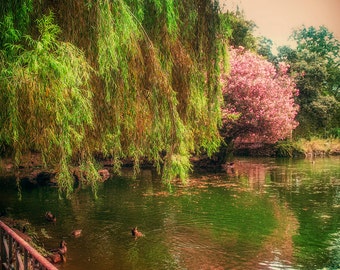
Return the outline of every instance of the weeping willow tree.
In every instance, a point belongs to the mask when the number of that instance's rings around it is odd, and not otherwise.
[[[69,43],[59,42],[55,39],[60,30],[53,22],[53,16],[44,16],[36,22],[39,34],[39,38],[35,40],[30,36],[24,36],[26,42],[25,46],[7,44],[7,52],[11,57],[11,61],[5,61],[5,55],[2,55],[1,70],[1,93],[0,97],[2,108],[0,122],[0,135],[1,143],[13,148],[15,161],[18,165],[23,154],[32,151],[41,152],[45,165],[51,165],[56,168],[58,182],[61,188],[68,191],[72,190],[73,182],[70,166],[76,153],[84,157],[81,162],[91,163],[91,151],[83,143],[86,134],[89,130],[93,130],[93,116],[92,99],[93,93],[89,83],[92,70],[83,53],[76,47]],[[88,166],[93,172],[94,166]]]
[[[220,142],[219,132],[221,94],[219,84],[219,69],[224,46],[221,33],[218,2],[207,0],[169,1],[157,0],[120,0],[28,1],[21,0],[16,5],[27,6],[24,26],[17,28],[13,8],[7,6],[1,20],[1,27],[17,35],[2,41],[1,74],[1,119],[0,142],[2,146],[12,151],[18,164],[23,153],[36,150],[41,153],[47,166],[52,166],[57,169],[58,182],[62,190],[72,191],[72,166],[79,166],[84,172],[84,179],[94,186],[98,177],[94,164],[94,156],[99,153],[112,159],[114,167],[118,173],[124,159],[133,159],[136,173],[142,161],[150,160],[162,174],[164,180],[169,181],[178,176],[184,180],[191,167],[189,159],[192,154],[204,152],[210,155],[218,149]]]

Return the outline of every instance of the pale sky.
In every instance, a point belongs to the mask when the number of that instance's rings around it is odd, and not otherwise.
[[[224,11],[229,10],[235,10],[238,4],[239,9],[244,11],[245,18],[248,20],[252,20],[258,27],[255,34],[259,36],[264,36],[270,39],[274,42],[274,47],[291,44],[288,39],[294,29],[296,29],[304,25],[307,27],[312,26],[319,28],[319,26],[324,25],[329,31],[333,33],[336,38],[340,41],[340,0],[220,0],[220,4]]]

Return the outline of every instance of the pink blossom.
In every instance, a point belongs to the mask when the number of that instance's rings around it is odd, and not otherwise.
[[[251,142],[259,142],[274,143],[281,139],[287,138],[298,124],[295,119],[299,107],[294,103],[294,98],[298,93],[294,80],[286,74],[290,66],[284,63],[279,63],[277,70],[274,65],[263,58],[251,52],[242,49],[231,49],[230,54],[230,59],[231,69],[229,75],[225,74],[221,76],[222,91],[225,98],[226,102],[222,111],[223,117],[224,131],[223,135],[233,137],[236,141]],[[228,117],[229,113],[234,115],[238,115],[238,119]]]

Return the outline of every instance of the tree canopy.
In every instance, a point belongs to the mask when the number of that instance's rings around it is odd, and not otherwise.
[[[333,95],[339,99],[340,97],[340,85],[339,81],[340,77],[340,58],[339,54],[340,50],[340,42],[334,37],[333,33],[328,30],[325,26],[321,26],[317,29],[311,26],[307,28],[303,27],[293,32],[292,36],[297,43],[297,48],[295,49],[299,52],[307,51],[311,53],[315,53],[318,57],[322,58],[324,64],[327,69],[328,76],[327,80],[324,81],[327,87],[326,91]]]
[[[230,53],[230,61],[231,69],[230,74],[222,76],[223,92],[226,101],[223,110],[223,134],[226,138],[230,137],[239,142],[256,143],[274,143],[281,139],[284,139],[290,136],[292,131],[297,125],[295,118],[298,111],[298,107],[295,103],[294,98],[298,93],[293,79],[287,75],[288,66],[283,63],[280,64],[278,69],[271,63],[254,53],[244,50],[244,48],[232,49]]]
[[[279,48],[278,58],[290,64],[290,72],[296,79],[297,86],[301,93],[297,98],[297,102],[300,106],[300,112],[298,116],[298,120],[300,124],[296,131],[296,135],[306,137],[317,135],[326,136],[332,136],[338,134],[340,122],[339,82],[340,76],[340,59],[338,54],[340,47],[340,43],[327,28],[323,27],[317,29],[314,27],[303,27],[294,31],[292,37],[296,40],[297,44],[296,50],[286,46]]]
[[[229,37],[228,39],[231,46],[237,47],[241,46],[249,50],[255,51],[257,47],[257,42],[256,38],[253,33],[257,25],[251,20],[246,20],[243,12],[238,9],[236,12],[227,12],[221,15],[222,18],[225,22],[227,26],[226,30],[230,31],[229,32]]]
[[[68,192],[72,191],[72,166],[80,166],[84,181],[90,182],[94,186],[99,176],[95,169],[95,157],[100,154],[111,158],[114,167],[118,173],[124,159],[133,159],[136,173],[142,160],[150,160],[162,174],[164,180],[168,181],[179,175],[183,180],[190,169],[189,157],[192,153],[202,151],[212,154],[220,144],[219,128],[221,117],[220,107],[221,95],[219,76],[221,58],[225,55],[224,34],[221,30],[218,1],[203,0],[175,1],[150,0],[146,1],[128,0],[112,1],[108,0],[92,1],[75,0],[47,1],[22,0],[0,5],[0,26],[5,35],[0,39],[1,61],[0,87],[1,117],[0,142],[2,153],[14,155],[18,165],[23,154],[29,151],[36,151],[42,154],[47,165],[56,168],[59,186]]]

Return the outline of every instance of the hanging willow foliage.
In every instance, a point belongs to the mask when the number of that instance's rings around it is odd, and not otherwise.
[[[83,154],[87,162],[91,162],[90,152],[84,145],[86,131],[93,128],[92,91],[88,84],[92,70],[82,52],[76,47],[71,44],[57,41],[56,37],[60,30],[53,22],[53,17],[51,13],[37,21],[37,26],[40,37],[36,40],[29,36],[25,36],[26,46],[13,44],[7,44],[7,50],[14,56],[11,62],[3,61],[1,65],[0,85],[2,90],[0,96],[1,103],[0,134],[1,143],[13,147],[17,165],[20,161],[22,154],[31,151],[37,151],[41,153],[45,164],[56,167],[59,186],[64,190],[71,191],[73,184],[73,177],[69,166],[72,162],[72,158],[79,153]]]
[[[171,179],[177,175],[184,179],[190,167],[189,157],[195,151],[205,150],[210,154],[217,150],[219,143],[218,127],[220,123],[220,105],[219,68],[222,47],[217,38],[219,27],[218,4],[210,1],[165,1],[156,0],[143,1],[107,1],[99,1],[98,46],[99,53],[98,58],[100,73],[105,82],[106,100],[111,102],[112,117],[106,119],[105,127],[110,127],[102,134],[107,134],[110,140],[102,139],[109,144],[105,146],[118,161],[123,157],[120,153],[134,158],[136,166],[140,158],[148,157],[157,164],[164,163],[163,179]],[[186,30],[188,25],[195,29],[194,35]],[[160,155],[160,151],[165,151],[165,157]]]
[[[99,72],[105,83],[105,101],[108,105],[108,109],[101,121],[104,125],[102,132],[103,150],[109,152],[114,158],[116,165],[120,159],[126,157],[133,157],[137,170],[140,159],[146,157],[153,161],[159,167],[164,160],[161,151],[166,152],[165,163],[166,179],[173,177],[170,172],[171,165],[167,165],[173,160],[173,155],[178,154],[179,150],[179,145],[188,140],[185,128],[177,110],[177,102],[176,94],[172,87],[170,79],[160,60],[159,52],[151,41],[142,25],[131,12],[130,7],[123,1],[116,1],[114,5],[104,0],[99,2],[98,49],[99,53],[98,58]],[[182,146],[184,156],[189,157],[188,150]]]
[[[1,98],[1,102],[7,102],[0,136],[1,141],[14,149],[18,159],[23,151],[33,150],[41,152],[48,164],[58,164],[60,186],[70,191],[71,185],[69,165],[83,163],[81,167],[84,171],[94,171],[92,156],[99,153],[112,158],[115,169],[119,171],[123,159],[132,158],[137,172],[142,161],[146,159],[153,162],[162,174],[164,180],[168,181],[178,176],[184,180],[191,167],[189,158],[194,153],[206,152],[210,155],[219,148],[220,103],[222,99],[219,84],[219,67],[224,45],[221,38],[218,1],[204,0],[114,0],[61,0],[57,1],[33,1],[34,18],[50,10],[54,12],[58,24],[62,30],[62,39],[73,43],[61,42],[56,39],[57,29],[49,16],[38,21],[39,39],[28,38],[28,46],[16,50],[17,57],[7,65],[4,59],[1,87],[7,89]],[[87,172],[87,180],[94,184],[98,175]],[[81,48],[85,53],[86,59],[81,51],[74,46]],[[23,103],[29,104],[24,111]]]

